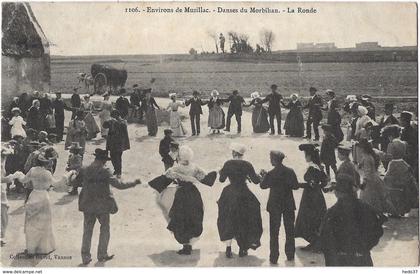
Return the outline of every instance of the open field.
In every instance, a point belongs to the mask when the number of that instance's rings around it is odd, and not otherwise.
[[[196,61],[185,58],[155,55],[157,56],[119,56],[93,57],[52,57],[51,64],[51,89],[69,92],[78,85],[76,77],[79,72],[90,72],[91,63],[98,62],[106,63],[119,68],[125,68],[128,72],[126,87],[130,87],[134,84],[147,85],[152,78],[156,78],[153,88],[156,95],[165,96],[171,90],[181,93],[190,93],[195,89],[208,93],[213,89],[217,89],[222,93],[230,93],[232,89],[237,89],[245,96],[256,90],[268,93],[270,84],[276,83],[280,88],[281,94],[288,95],[296,92],[306,96],[308,87],[314,86],[321,90],[329,88],[334,90],[340,95],[369,93],[375,96],[417,96],[417,62],[347,63],[303,63],[300,71],[297,63],[264,62],[208,61]]]

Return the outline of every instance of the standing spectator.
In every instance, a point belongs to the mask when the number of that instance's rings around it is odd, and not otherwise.
[[[350,157],[351,152],[353,147],[344,145],[340,145],[337,149],[338,153],[338,157],[341,162],[341,164],[338,168],[336,178],[341,175],[351,176],[349,177],[352,178],[352,182],[353,190],[355,197],[357,197],[357,192],[360,188],[361,183],[360,176],[355,165],[351,162]]]
[[[55,120],[53,125],[49,123],[51,117],[50,116],[52,113],[52,104],[50,99],[49,98],[47,93],[44,93],[40,99],[39,98],[40,104],[40,109],[39,107],[41,122],[42,130],[49,132],[51,132],[50,128],[55,127]]]
[[[24,139],[27,136],[25,131],[23,127],[24,125],[25,127],[26,123],[22,117],[20,115],[21,111],[19,108],[15,107],[16,108],[13,108],[11,112],[12,112],[13,116],[9,122],[9,124],[11,127],[11,137],[13,138],[16,136],[22,136]]]
[[[230,96],[228,97],[230,98],[223,100],[226,102],[230,102],[228,109],[227,119],[226,124],[226,131],[230,132],[231,119],[234,114],[237,122],[237,134],[241,133],[241,122],[242,110],[242,106],[245,102],[242,96],[239,95],[237,90],[234,90]]]
[[[340,174],[337,178],[337,185],[335,191],[337,202],[327,212],[323,219],[320,235],[322,252],[324,253],[325,261],[325,266],[373,266],[370,250],[378,243],[383,234],[383,230],[382,225],[385,219],[383,215],[378,214],[368,205],[357,199],[353,192],[352,179],[349,175]]]
[[[151,89],[146,90],[146,95],[144,103],[145,106],[146,118],[147,127],[149,136],[156,136],[157,134],[158,129],[157,118],[155,110],[155,108],[160,109],[160,108],[157,104],[154,98],[151,94]]]
[[[341,128],[341,116],[338,110],[339,106],[338,102],[336,98],[335,92],[331,90],[327,90],[326,92],[327,96],[328,94],[329,100],[326,107],[321,109],[327,111],[327,124],[331,125],[331,131],[337,140],[338,144],[339,143],[344,139],[344,135]]]
[[[110,189],[110,185],[118,189],[125,189],[133,187],[142,182],[139,179],[131,183],[123,183],[113,176],[109,170],[104,167],[106,163],[110,158],[108,156],[108,151],[100,149],[96,149],[94,154],[95,160],[89,166],[82,168],[78,175],[77,179],[82,182],[82,189],[78,199],[79,211],[83,212],[84,220],[83,236],[81,254],[82,258],[82,262],[85,266],[92,261],[90,252],[91,246],[91,240],[95,223],[97,219],[101,225],[100,230],[97,258],[100,262],[111,260],[115,255],[108,255],[108,245],[110,237],[110,214],[114,214],[118,212],[118,207]]]
[[[134,86],[133,84],[133,91],[130,96],[130,103],[131,111],[130,118],[135,119],[137,118],[140,111],[140,98],[138,86],[136,83]]]
[[[114,168],[114,173],[117,177],[121,177],[122,171],[122,155],[124,151],[130,149],[130,144],[128,134],[126,120],[122,119],[118,110],[113,110],[111,113],[111,119],[105,122],[103,126],[109,130],[106,142],[106,150],[110,152],[111,161]]]
[[[90,100],[90,96],[86,95],[85,97],[84,95],[84,100],[81,105],[81,110],[83,110],[84,114],[84,121],[86,126],[87,132],[87,139],[89,140],[95,138],[99,132],[100,131],[98,126],[94,118],[92,113],[93,111],[93,104]]]
[[[128,115],[130,104],[127,98],[122,95],[116,100],[116,102],[115,109],[119,111],[120,115],[123,119],[126,119]]]
[[[406,161],[411,167],[416,178],[418,183],[418,170],[419,166],[418,161],[418,130],[411,125],[411,122],[413,114],[409,112],[405,111],[401,113],[400,120],[401,127],[403,128],[401,132],[401,140],[407,142],[408,147],[407,152],[408,150],[408,154],[406,157]]]
[[[309,113],[308,118],[306,125],[306,139],[311,139],[312,137],[312,132],[311,125],[313,128],[313,132],[314,130],[315,137],[314,141],[319,141],[319,126],[320,122],[322,119],[322,113],[321,109],[323,104],[322,99],[317,93],[317,89],[313,87],[310,87],[309,91],[311,98],[310,97],[308,104],[303,108],[307,108],[309,109]]]
[[[379,136],[381,131],[387,126],[392,125],[399,125],[399,123],[397,119],[393,114],[393,112],[395,108],[393,103],[388,103],[386,104],[385,105],[385,114],[380,120],[378,129],[379,133]],[[381,143],[381,151],[386,152],[389,142],[388,138],[383,138],[379,137],[379,142]]]
[[[193,98],[190,99],[185,102],[186,107],[187,106],[191,105],[189,113],[191,124],[192,134],[193,135],[191,136],[200,135],[200,116],[203,112],[202,113],[202,108],[201,106],[206,104],[206,102],[204,102],[199,98],[199,94],[198,91],[194,90],[193,93]]]
[[[374,105],[370,100],[373,98],[369,95],[363,95],[362,97],[361,95],[360,101],[362,105],[363,106],[367,108],[368,112],[368,114],[367,114],[372,120],[376,120],[375,107]]]
[[[65,118],[64,109],[67,108],[63,101],[61,97],[61,92],[57,92],[55,100],[52,103],[52,108],[54,109],[55,125],[57,138],[57,142],[61,142],[63,140],[64,128],[64,120]]]
[[[32,103],[32,105],[28,112],[27,119],[27,128],[31,128],[37,131],[38,131],[42,130],[41,125],[40,110],[40,104],[39,100],[34,100]]]
[[[328,124],[323,124],[322,128],[324,132],[324,137],[321,146],[320,158],[322,163],[325,165],[326,169],[326,173],[330,178],[330,166],[334,172],[335,175],[337,175],[337,170],[336,161],[335,150],[339,143],[334,135],[333,136],[332,130],[332,126]]]
[[[21,109],[22,113],[21,113],[23,118],[27,118],[28,111],[29,109],[32,105],[32,100],[28,93],[24,92],[19,97],[19,108]]]
[[[294,260],[295,250],[295,238],[294,231],[295,213],[296,207],[293,195],[293,190],[297,190],[299,187],[296,175],[294,170],[283,165],[283,160],[285,156],[281,151],[270,151],[270,157],[271,163],[274,168],[271,171],[267,172],[263,170],[261,172],[263,179],[260,185],[262,189],[270,189],[269,199],[267,205],[267,210],[270,216],[270,262],[273,264],[277,264],[279,253],[279,246],[278,237],[282,216],[286,235],[285,251],[288,261]]]
[[[78,142],[83,149],[83,153],[85,149],[87,132],[86,126],[84,120],[83,122],[84,116],[83,111],[79,110],[76,115],[74,119],[70,121],[69,125],[65,142],[65,148],[67,151],[73,142]]]
[[[112,104],[109,100],[110,96],[109,97],[109,93],[105,93],[103,96],[104,99],[101,105],[101,111],[99,114],[101,130],[101,134],[103,138],[106,138],[108,134],[108,129],[103,127],[103,124],[110,119],[110,115],[112,110]]]
[[[18,108],[20,109],[21,102],[20,104],[19,99],[19,97],[13,97],[13,99],[10,105],[8,116],[12,117],[14,116],[13,114],[13,110],[14,108]]]
[[[272,86],[271,84],[271,89],[272,93],[266,96],[266,97],[263,101],[262,99],[262,104],[266,102],[268,102],[268,109],[269,119],[271,131],[270,135],[275,135],[274,119],[278,120],[277,121],[277,127],[278,133],[280,136],[282,132],[281,127],[281,108],[280,104],[283,99],[282,95],[280,95],[277,91],[277,85],[273,84]]]
[[[73,95],[71,97],[72,116],[71,118],[72,120],[75,119],[77,112],[80,109],[81,105],[81,99],[79,94],[78,93],[78,88],[74,88],[73,91]]]
[[[223,54],[224,52],[225,54],[224,46],[225,42],[225,38],[223,34],[221,33],[220,32],[219,40],[220,44],[220,48]]]

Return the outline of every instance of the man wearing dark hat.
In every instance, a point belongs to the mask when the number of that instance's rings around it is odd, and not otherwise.
[[[57,92],[55,100],[52,103],[52,107],[54,111],[55,122],[57,138],[57,142],[61,142],[63,140],[64,124],[64,120],[65,116],[64,114],[64,110],[66,107],[62,99],[61,98],[61,92]]]
[[[340,114],[338,110],[339,106],[338,100],[336,99],[336,95],[334,91],[330,90],[327,90],[326,93],[329,98],[329,100],[326,107],[321,109],[328,112],[327,113],[327,124],[331,125],[331,133],[334,135],[338,142],[342,141],[344,137],[344,135],[341,128],[341,123],[342,119]]]
[[[76,178],[82,183],[82,189],[78,200],[79,209],[84,215],[84,227],[81,254],[83,264],[86,265],[91,262],[91,240],[94,226],[97,219],[101,225],[100,230],[99,241],[97,257],[99,261],[106,261],[112,259],[114,255],[108,255],[108,245],[110,237],[110,214],[114,214],[119,210],[110,188],[110,185],[118,189],[125,189],[133,187],[142,182],[138,179],[129,183],[124,183],[115,178],[105,166],[106,162],[110,159],[106,150],[96,149],[94,154],[95,159],[89,166],[82,168]]]
[[[200,135],[200,116],[203,112],[202,113],[202,108],[201,106],[206,104],[208,102],[204,102],[199,98],[199,94],[198,91],[194,90],[193,93],[193,98],[190,99],[185,102],[186,107],[187,106],[191,105],[189,113],[190,117],[192,133],[192,136],[199,135]]]
[[[237,133],[241,133],[241,122],[242,110],[242,106],[245,102],[243,98],[243,97],[238,94],[238,90],[234,90],[228,99],[221,100],[225,102],[230,102],[228,109],[228,112],[226,120],[226,131],[230,132],[231,119],[234,114],[237,122]]]
[[[377,245],[383,234],[383,230],[382,225],[386,218],[382,215],[378,215],[372,207],[359,200],[354,194],[352,184],[353,178],[347,175],[342,174],[337,176],[337,184],[335,190],[335,194],[338,202],[329,209],[324,217],[321,225],[320,234],[321,249],[324,254],[326,266],[373,266],[373,262],[370,254],[370,250]]]
[[[109,129],[108,134],[106,140],[106,150],[110,152],[111,161],[113,165],[114,169],[114,175],[117,175],[117,177],[120,177],[122,173],[122,156],[123,152],[130,149],[130,143],[128,135],[127,125],[125,120],[121,118],[120,114],[118,110],[113,110],[111,113],[111,119],[104,122],[103,127]]]
[[[373,130],[372,134],[372,138],[374,143],[379,143],[381,151],[386,152],[389,142],[387,138],[383,138],[379,135],[381,135],[381,131],[387,126],[392,125],[399,125],[399,123],[397,119],[393,114],[393,112],[395,108],[393,103],[386,103],[384,109],[385,115],[381,118],[379,123],[377,127]]]
[[[269,199],[267,205],[267,210],[270,216],[270,262],[273,264],[277,264],[279,253],[279,244],[278,239],[282,216],[286,235],[285,252],[288,260],[290,261],[294,259],[295,251],[295,238],[294,231],[295,213],[296,207],[293,195],[293,191],[299,188],[298,182],[294,170],[283,165],[283,160],[285,156],[281,151],[270,151],[270,157],[271,163],[274,168],[268,172],[262,170],[260,175],[264,178],[259,186],[263,189],[270,189]]]
[[[78,93],[78,88],[74,88],[73,91],[73,95],[71,97],[70,102],[71,100],[72,115],[71,119],[73,120],[76,116],[77,112],[77,110],[79,110],[81,106],[81,99],[79,94]]]
[[[171,147],[171,143],[175,142],[174,141],[172,137],[172,133],[173,133],[171,129],[165,129],[164,132],[164,138],[160,141],[159,148],[159,153],[162,157],[162,161],[164,164],[165,171],[171,167],[172,167],[174,163],[174,159],[170,156]]]
[[[140,110],[140,98],[138,86],[136,83],[134,86],[133,84],[133,91],[130,96],[130,104],[132,111],[130,117],[133,118],[137,118],[138,114]]]
[[[309,109],[309,113],[308,118],[306,125],[306,137],[304,138],[311,139],[312,135],[312,131],[311,126],[312,126],[314,131],[315,137],[315,141],[319,141],[319,129],[318,129],[320,122],[322,119],[322,113],[321,109],[323,104],[322,99],[317,93],[317,89],[313,87],[310,87],[309,92],[311,97],[308,102],[306,106],[303,107]]]
[[[273,135],[275,134],[274,119],[278,120],[277,121],[277,127],[278,133],[280,136],[282,131],[281,128],[281,102],[283,99],[282,95],[277,92],[277,86],[278,85],[275,84],[271,85],[271,89],[272,93],[266,96],[266,98],[262,100],[262,104],[266,102],[268,102],[268,112],[269,116],[270,128],[271,129],[270,134]]]

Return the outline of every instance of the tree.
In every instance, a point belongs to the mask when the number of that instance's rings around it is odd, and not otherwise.
[[[231,46],[231,53],[249,53],[253,52],[253,48],[252,47],[249,43],[249,36],[245,34],[241,33],[238,33],[234,31],[229,31],[231,32],[228,32],[229,39]]]
[[[197,50],[196,50],[193,48],[192,47],[189,51],[189,54],[192,55],[197,55]]]
[[[272,46],[275,40],[275,36],[272,30],[264,29],[260,31],[260,38],[262,46],[262,47],[266,49],[264,50],[270,53],[272,48]]]
[[[218,40],[217,34],[215,32],[211,31],[207,31],[207,35],[212,38],[215,44],[216,52],[217,53],[219,53]]]

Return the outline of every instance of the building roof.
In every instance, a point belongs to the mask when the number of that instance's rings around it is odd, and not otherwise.
[[[40,57],[45,54],[49,54],[49,43],[41,27],[37,21],[33,13],[29,3],[17,3],[7,2],[2,4],[2,55],[6,56],[29,57]]]

